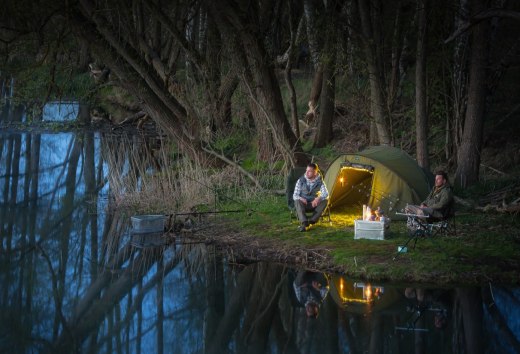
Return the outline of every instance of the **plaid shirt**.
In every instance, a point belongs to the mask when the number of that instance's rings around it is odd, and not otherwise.
[[[307,183],[306,184],[308,190],[312,190],[315,185],[319,181],[321,181],[321,175],[317,175],[315,179],[311,181],[305,176],[304,175],[305,181],[306,182],[303,182],[301,178],[297,181],[294,191],[293,196],[293,200],[299,200],[299,199],[302,195],[303,183]],[[318,197],[318,196],[323,200],[328,198],[328,192],[325,183],[321,183],[320,191],[316,197]]]
[[[318,290],[313,288],[311,283],[306,283],[301,285],[297,285],[296,282],[293,282],[293,288],[295,292],[296,297],[302,305],[307,305],[308,303],[312,303],[321,304],[327,295],[329,290],[329,286],[323,286]]]

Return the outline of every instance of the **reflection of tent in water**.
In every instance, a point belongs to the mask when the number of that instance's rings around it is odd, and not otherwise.
[[[341,155],[332,162],[328,169],[324,179],[329,191],[329,206],[332,212],[349,207],[356,207],[356,211],[360,216],[362,211],[360,206],[365,203],[373,209],[379,206],[391,216],[395,218],[395,212],[404,208],[407,203],[417,204],[424,200],[430,191],[431,175],[423,170],[408,154],[397,148],[385,146],[374,146],[357,153]]]
[[[346,311],[360,314],[383,310],[399,300],[401,297],[397,290],[393,287],[387,288],[367,283],[355,282],[339,275],[334,275],[330,284],[330,294],[336,303]]]

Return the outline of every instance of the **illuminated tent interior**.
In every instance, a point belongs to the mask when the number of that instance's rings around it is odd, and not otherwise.
[[[363,203],[369,206],[374,210],[378,207],[382,208],[386,215],[396,219],[395,212],[400,211],[408,204],[418,204],[426,198],[431,188],[433,177],[430,172],[425,172],[408,154],[397,148],[385,146],[374,146],[357,153],[341,155],[332,162],[327,171],[324,179],[329,191],[329,207],[332,214],[353,213],[361,216]]]

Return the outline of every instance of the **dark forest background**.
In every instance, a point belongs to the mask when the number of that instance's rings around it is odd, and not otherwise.
[[[114,124],[152,120],[180,151],[201,166],[237,165],[244,172],[263,161],[266,169],[286,172],[292,166],[305,164],[317,155],[324,157],[341,152],[356,151],[368,145],[381,144],[400,147],[415,157],[421,166],[431,169],[442,167],[450,171],[457,186],[463,188],[473,185],[487,169],[501,174],[515,172],[520,159],[518,138],[520,59],[520,2],[503,0],[391,0],[357,0],[167,1],[163,0],[97,1],[49,1],[9,0],[2,6],[0,22],[0,76],[2,99],[25,105],[31,121],[40,119],[43,106],[48,100],[78,100],[89,108],[92,117],[109,120]]]

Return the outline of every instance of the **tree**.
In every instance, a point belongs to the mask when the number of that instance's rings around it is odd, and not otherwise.
[[[318,39],[323,32],[321,28],[324,24],[318,19],[323,18],[319,15],[323,12],[323,5],[320,1],[312,0],[304,0],[304,12],[306,25],[307,43],[309,48],[310,56],[314,69],[314,74],[308,105],[309,109],[306,114],[306,122],[310,124],[314,123],[316,116],[317,103],[321,94],[323,78],[323,69],[321,61],[321,52],[322,44]]]
[[[249,99],[256,104],[256,109],[252,111],[259,114],[257,122],[266,121],[267,127],[257,125],[256,129],[268,129],[272,135],[277,147],[289,166],[303,165],[307,163],[307,158],[302,152],[301,145],[294,133],[285,114],[280,88],[274,70],[274,61],[268,56],[261,33],[253,29],[262,28],[257,14],[262,10],[257,8],[258,4],[242,1],[235,4],[230,0],[223,3],[216,4],[210,2],[210,12],[217,23],[222,34],[230,38],[236,37],[236,43],[239,47],[233,46],[230,50],[232,55],[239,60],[241,67],[241,83],[246,88]]]
[[[420,166],[428,170],[429,168],[428,143],[428,118],[427,105],[426,82],[426,46],[427,18],[426,14],[427,10],[428,0],[417,0],[418,27],[416,63],[416,98],[416,147],[417,161]]]
[[[376,47],[373,24],[379,24],[380,19],[374,7],[382,5],[379,2],[376,6],[372,3],[375,1],[358,0],[358,6],[360,17],[365,55],[367,66],[370,85],[371,101],[371,115],[376,127],[380,145],[390,145],[391,141],[387,118],[385,113],[384,86],[382,67],[382,57],[377,53],[380,53],[378,49],[383,49]]]
[[[320,59],[322,71],[321,106],[317,133],[315,137],[314,147],[323,147],[331,141],[332,137],[332,126],[335,109],[335,83],[336,61],[337,25],[339,14],[341,11],[341,1],[331,1],[326,3],[325,14],[325,18],[328,19],[325,26],[323,51]]]
[[[484,118],[486,97],[486,86],[488,53],[489,31],[489,21],[484,21],[474,26],[471,36],[471,55],[469,71],[468,100],[466,113],[464,123],[461,145],[459,150],[455,180],[456,185],[462,188],[472,185],[478,181],[482,146],[482,139]],[[486,9],[485,0],[474,0],[471,2],[472,8],[471,10],[473,15],[480,13]]]

